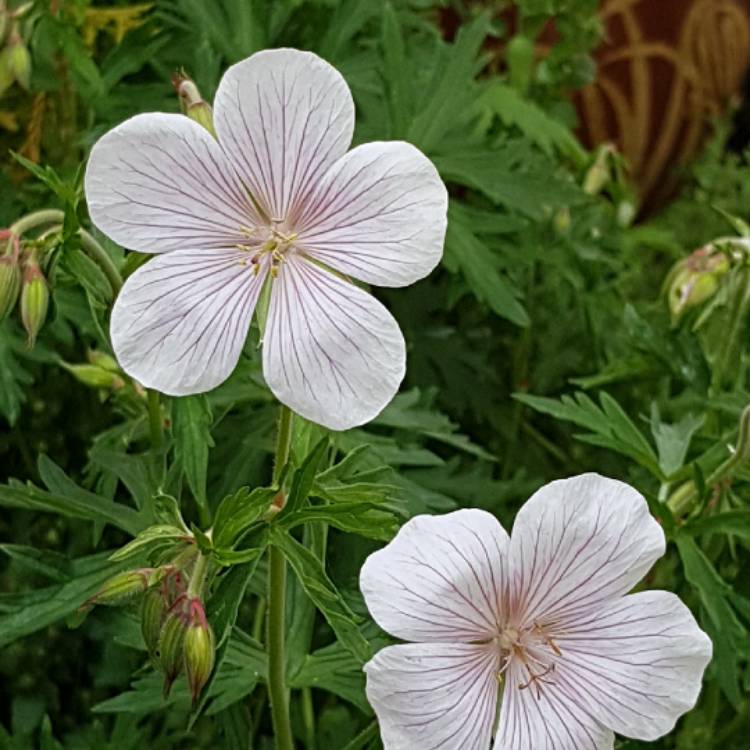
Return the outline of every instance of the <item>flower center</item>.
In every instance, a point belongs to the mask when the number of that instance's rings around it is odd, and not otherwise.
[[[292,248],[297,235],[279,227],[279,222],[272,220],[271,225],[253,227],[245,226],[240,226],[240,232],[246,240],[234,246],[249,256],[240,261],[242,265],[251,264],[255,276],[259,273],[260,263],[264,256],[270,256],[271,266],[270,270],[272,277],[276,277],[288,251]]]
[[[552,684],[556,661],[561,655],[561,651],[549,633],[537,622],[530,627],[521,628],[512,626],[505,626],[493,640],[501,654],[502,664],[497,676],[500,681],[504,673],[513,665],[519,665],[519,674],[523,675],[524,681],[517,686],[522,690],[533,687],[540,698],[544,684]]]

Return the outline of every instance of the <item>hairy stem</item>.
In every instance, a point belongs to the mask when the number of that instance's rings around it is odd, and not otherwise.
[[[268,652],[268,688],[277,750],[293,750],[294,744],[289,715],[289,696],[285,678],[285,612],[286,590],[286,561],[281,550],[271,545],[269,550],[268,583],[268,612],[266,645]],[[289,458],[291,443],[293,414],[289,408],[282,405],[280,414],[273,474],[274,483],[278,482],[282,471]]]

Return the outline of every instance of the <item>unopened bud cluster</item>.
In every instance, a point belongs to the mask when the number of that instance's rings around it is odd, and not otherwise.
[[[183,71],[172,74],[172,85],[179,96],[183,113],[203,127],[215,137],[212,107],[204,100],[197,86]]]
[[[124,572],[113,577],[90,599],[84,604],[84,608],[97,604],[119,605],[127,603],[137,596],[141,595],[141,630],[152,664],[164,673],[164,696],[168,696],[174,681],[184,672],[186,676],[194,705],[209,679],[215,665],[215,641],[213,631],[207,619],[202,598],[193,592],[183,570],[171,564],[153,568],[142,568]]]
[[[103,352],[91,351],[88,355],[88,362],[73,364],[61,361],[60,365],[81,383],[92,388],[118,391],[125,387],[125,382],[122,371],[113,357]]]
[[[38,334],[46,320],[49,306],[49,286],[41,267],[36,247],[28,251],[22,248],[19,238],[9,230],[0,230],[0,322],[10,315],[18,304],[20,318],[28,337],[28,344],[31,349],[34,345]]]

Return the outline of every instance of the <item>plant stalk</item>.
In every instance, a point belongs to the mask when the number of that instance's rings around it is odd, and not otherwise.
[[[289,692],[286,686],[285,664],[285,614],[286,592],[286,561],[281,550],[271,545],[269,549],[268,584],[268,612],[266,644],[268,652],[268,690],[277,750],[295,750],[289,715]],[[289,408],[282,405],[280,414],[276,449],[273,470],[273,482],[277,483],[289,458],[291,443],[293,414]]]

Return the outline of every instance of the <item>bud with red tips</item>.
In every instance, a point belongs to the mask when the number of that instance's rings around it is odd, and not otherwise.
[[[22,274],[17,259],[10,255],[0,256],[0,322],[6,318],[13,309],[18,299],[21,286]]]
[[[158,648],[160,665],[165,674],[164,691],[164,696],[167,697],[175,680],[182,670],[184,663],[184,643],[189,621],[189,601],[185,595],[181,595],[170,608],[167,614],[159,636]]]
[[[195,705],[214,668],[215,658],[215,640],[212,628],[207,620],[202,603],[197,597],[190,601],[189,618],[189,626],[184,638],[184,662],[193,702]]]

